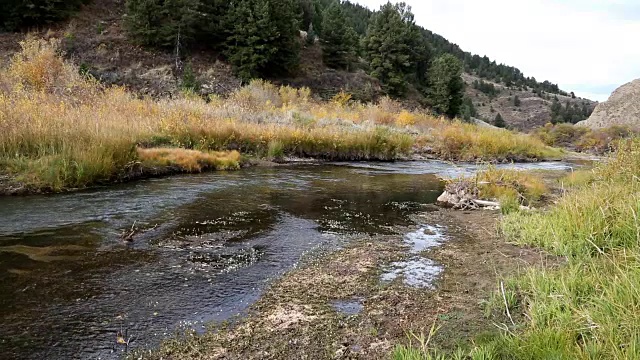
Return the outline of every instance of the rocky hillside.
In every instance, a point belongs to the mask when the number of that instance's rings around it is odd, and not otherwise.
[[[563,107],[569,106],[581,108],[585,107],[591,112],[597,103],[587,99],[548,93],[535,93],[529,88],[508,87],[503,84],[484,80],[469,74],[463,74],[466,85],[466,96],[470,98],[478,112],[476,117],[491,124],[499,113],[508,126],[520,130],[528,130],[543,126],[553,120],[552,107],[555,100]],[[495,87],[495,92],[487,93],[475,88],[473,84],[482,81]]]
[[[595,129],[608,127],[614,125],[626,125],[635,128],[640,128],[640,79],[637,79],[620,87],[614,91],[607,101],[599,104],[595,109],[592,115],[586,120],[577,124]]]

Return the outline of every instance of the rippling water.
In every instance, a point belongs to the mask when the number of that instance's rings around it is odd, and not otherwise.
[[[475,167],[456,167],[440,162],[411,162],[389,164],[369,163],[330,165],[309,165],[279,168],[257,168],[227,173],[222,172],[157,179],[75,193],[46,196],[0,198],[0,354],[6,359],[103,359],[118,358],[124,349],[116,344],[116,333],[122,329],[132,338],[131,347],[152,347],[176,331],[186,328],[203,330],[206,322],[228,320],[243,313],[259,296],[267,283],[295,266],[306,253],[340,247],[343,233],[389,233],[392,225],[410,225],[409,216],[435,201],[443,186],[437,175],[475,171]],[[136,229],[132,243],[121,241],[121,233]],[[569,164],[541,165],[553,168],[565,168]]]

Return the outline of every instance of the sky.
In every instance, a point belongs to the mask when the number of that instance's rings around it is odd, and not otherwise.
[[[548,80],[559,85],[561,89],[575,92],[578,96],[600,101],[606,100],[617,87],[640,77],[640,0],[430,0],[404,0],[412,8],[417,23],[459,45],[462,49],[520,69],[527,76],[533,76],[539,81]],[[378,9],[387,0],[351,0],[373,9]]]

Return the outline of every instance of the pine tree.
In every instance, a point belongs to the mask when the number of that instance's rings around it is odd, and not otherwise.
[[[305,41],[305,45],[307,46],[311,46],[315,44],[317,38],[317,34],[315,31],[313,24],[310,24],[308,29],[307,32],[307,36]]]
[[[234,67],[236,73],[243,81],[248,81],[259,76],[269,63],[277,50],[273,45],[273,41],[277,38],[277,30],[271,18],[271,11],[269,1],[247,0],[242,0],[233,4],[229,11],[229,17],[228,24],[232,25],[231,34],[227,39],[227,48],[225,52],[228,60]],[[245,18],[244,22],[236,21]]]
[[[229,34],[228,14],[230,7],[230,2],[226,0],[200,0],[200,6],[198,10],[200,16],[196,25],[196,32],[195,41],[199,44],[218,50],[221,50]]]
[[[417,25],[413,25],[413,33],[410,37],[412,41],[410,45],[411,53],[411,57],[413,60],[413,69],[411,70],[413,82],[422,93],[426,93],[428,85],[428,72],[432,55],[432,50],[427,38],[424,30]]]
[[[13,31],[21,28],[49,24],[65,19],[79,9],[81,5],[87,3],[89,0],[31,0],[27,1],[23,0],[2,0],[0,3],[0,30],[6,30]]]
[[[227,22],[231,34],[227,37],[225,54],[240,78],[247,81],[253,78],[264,76],[282,75],[294,69],[299,60],[299,38],[298,20],[293,0],[239,0],[231,5],[227,18]]]
[[[521,104],[521,100],[520,100],[518,95],[515,95],[514,100],[514,106],[519,107]]]
[[[200,5],[200,0],[127,0],[126,5],[127,12],[126,25],[131,35],[145,45],[157,46],[170,48],[175,47],[177,42],[185,44],[193,40],[196,30]]]
[[[412,57],[411,45],[416,43],[416,35],[413,16],[409,8],[403,3],[394,4],[388,3],[381,7],[380,11],[375,14],[370,24],[363,42],[365,56],[370,65],[370,74],[380,80],[383,88],[386,93],[393,96],[402,96],[406,92],[408,83],[407,77],[415,68],[415,61]]]
[[[463,99],[464,82],[461,77],[463,69],[462,64],[456,57],[450,54],[444,54],[434,60],[429,70],[429,79],[430,85],[428,91],[428,99],[433,109],[438,113],[446,115],[451,118],[459,115]]]
[[[323,34],[321,39],[324,63],[329,67],[341,69],[348,69],[350,65],[353,61],[356,53],[357,35],[351,26],[342,7],[337,0],[324,11],[322,24]]]
[[[274,21],[277,35],[273,43],[276,51],[269,64],[264,75],[287,75],[299,65],[301,44],[299,40],[300,34],[300,20],[301,14],[297,9],[298,0],[261,0],[270,2],[272,12],[271,16]],[[242,22],[242,19],[238,21]]]
[[[494,122],[494,126],[501,128],[505,128],[506,126],[506,124],[500,113],[498,113],[495,118]]]
[[[477,111],[471,99],[467,97],[464,97],[463,104],[462,103],[460,114],[465,121],[469,122],[473,118],[478,116]]]

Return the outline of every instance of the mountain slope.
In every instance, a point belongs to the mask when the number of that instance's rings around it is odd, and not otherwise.
[[[529,88],[521,88],[514,86],[508,87],[500,83],[488,82],[474,75],[466,73],[462,75],[467,86],[465,91],[466,95],[473,103],[477,112],[477,117],[491,124],[499,113],[508,126],[520,130],[527,130],[542,126],[553,121],[553,115],[552,107],[555,100],[562,106],[566,108],[567,104],[572,107],[586,108],[586,112],[591,112],[597,104],[590,100],[557,94],[535,91]],[[474,82],[482,81],[491,84],[496,89],[495,93],[488,94],[474,87]]]

